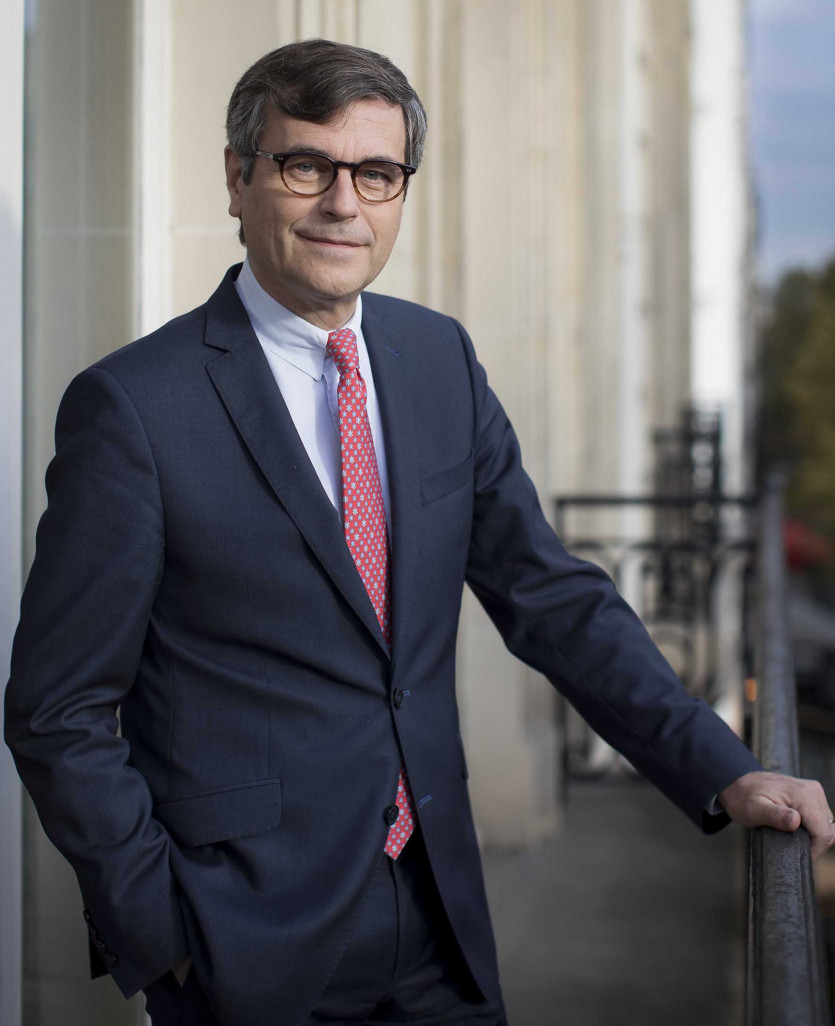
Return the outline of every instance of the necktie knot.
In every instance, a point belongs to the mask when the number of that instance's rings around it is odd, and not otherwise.
[[[329,334],[327,344],[327,352],[332,356],[341,377],[348,370],[358,370],[359,364],[356,335],[351,329],[343,328]]]

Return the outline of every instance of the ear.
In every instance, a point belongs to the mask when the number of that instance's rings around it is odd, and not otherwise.
[[[226,171],[226,183],[230,199],[228,211],[231,216],[240,218],[241,214],[243,193],[245,188],[241,172],[241,158],[228,144],[224,151]]]

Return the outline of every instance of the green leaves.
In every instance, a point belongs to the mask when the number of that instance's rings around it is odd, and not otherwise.
[[[787,496],[787,513],[799,518],[835,540],[835,264],[835,259],[818,271],[795,270],[784,275],[773,294],[762,335],[763,398],[761,424],[761,456],[765,467],[784,462],[793,471]]]

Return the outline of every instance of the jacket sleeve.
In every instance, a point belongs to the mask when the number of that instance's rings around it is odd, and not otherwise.
[[[545,675],[591,725],[707,834],[730,823],[728,814],[709,815],[713,797],[741,774],[763,768],[748,748],[705,702],[690,696],[604,569],[569,554],[545,519],[533,484],[523,468],[517,438],[477,359],[466,331],[458,324],[471,374],[474,398],[474,511],[466,580],[514,655]]]
[[[59,406],[55,434],[56,451],[45,476],[48,504],[36,531],[36,553],[21,600],[20,620],[13,641],[10,678],[5,691],[5,738],[48,837],[71,864],[79,881],[91,946],[127,998],[189,954],[177,885],[169,867],[169,836],[152,814],[152,798],[144,777],[131,765],[129,742],[117,735],[117,707],[133,684],[163,563],[164,543],[161,497],[152,452],[138,414],[117,378],[95,365],[77,375],[67,387]]]

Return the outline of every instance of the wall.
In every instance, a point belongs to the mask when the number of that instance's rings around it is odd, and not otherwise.
[[[0,136],[4,141],[4,158],[0,166],[0,361],[4,370],[0,378],[0,496],[0,606],[0,675],[4,675],[9,665],[12,638],[17,621],[22,580],[22,360],[23,356],[22,309],[23,251],[22,244],[23,206],[24,0],[6,3],[0,46]],[[0,881],[0,1021],[6,1026],[21,1026],[21,1008],[23,897],[22,870],[22,791],[10,751],[0,745]],[[3,711],[0,707],[0,733],[3,726]]]
[[[133,94],[134,0],[39,0],[28,5],[26,42],[25,333],[23,393],[24,419],[24,574],[33,559],[35,528],[45,504],[44,471],[54,451],[54,420],[62,392],[75,373],[134,337],[134,211]],[[142,995],[127,1003],[112,983],[100,980],[91,984],[81,897],[73,870],[46,837],[28,795],[24,801],[24,898],[23,1001],[25,1026],[114,1026],[144,1019]]]

